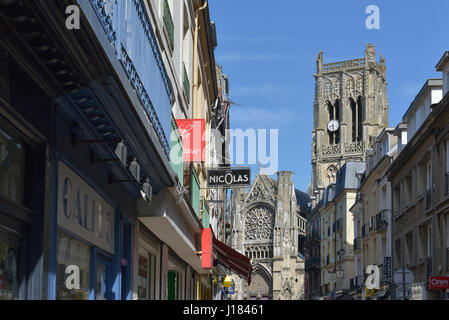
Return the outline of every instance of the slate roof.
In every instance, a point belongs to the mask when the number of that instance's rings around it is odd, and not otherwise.
[[[346,162],[340,169],[337,177],[336,188],[336,196],[341,192],[346,189],[358,189],[358,180],[356,176],[357,172],[361,172],[365,171],[366,167],[366,162]]]
[[[310,197],[308,194],[297,189],[295,189],[296,199],[297,199],[297,203],[300,207],[302,212],[306,212],[308,209],[310,201]]]

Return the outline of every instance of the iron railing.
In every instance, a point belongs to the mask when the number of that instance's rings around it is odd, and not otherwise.
[[[155,34],[147,12],[144,0],[115,1],[111,0],[90,0],[99,20],[115,51],[116,55],[128,77],[131,84],[139,98],[148,119],[154,128],[167,156],[169,156],[170,148],[169,139],[170,133],[172,91],[170,86],[168,77],[157,42]]]
[[[387,209],[383,210],[376,216],[376,229],[378,230],[382,230],[387,228],[388,224]]]

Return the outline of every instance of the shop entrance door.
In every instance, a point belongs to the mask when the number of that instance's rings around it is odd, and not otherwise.
[[[101,255],[97,255],[96,274],[95,297],[96,300],[109,300],[113,299],[111,290],[111,260]]]

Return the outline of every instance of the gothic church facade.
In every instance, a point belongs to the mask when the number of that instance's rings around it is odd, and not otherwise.
[[[246,281],[234,276],[236,293],[233,298],[239,300],[251,299],[298,300],[303,298],[304,292],[304,256],[299,252],[303,252],[303,237],[305,236],[306,214],[310,200],[308,195],[295,189],[292,179],[292,172],[279,172],[277,181],[263,174],[259,174],[248,192],[244,189],[234,189],[231,198],[231,211],[233,222],[232,246],[236,250],[250,258],[253,266],[252,280],[249,286]]]

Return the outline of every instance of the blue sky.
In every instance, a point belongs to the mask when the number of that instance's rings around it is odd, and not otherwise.
[[[325,63],[364,57],[365,44],[372,43],[376,46],[377,58],[381,52],[386,59],[389,103],[389,127],[395,127],[427,79],[441,77],[435,70],[435,66],[445,51],[449,49],[449,20],[447,16],[449,1],[445,0],[370,0],[346,0],[342,1],[328,0],[301,1],[295,0],[209,0],[212,20],[216,22],[218,46],[215,52],[217,62],[221,64],[230,81],[230,99],[243,107],[233,106],[231,110],[231,124],[232,128],[279,129],[279,170],[295,171],[294,180],[296,188],[306,191],[311,179],[311,143],[313,123],[313,106],[315,61],[319,50],[323,51]],[[365,21],[368,16],[365,12],[367,5],[377,5],[380,9],[380,30],[368,30],[365,26]],[[253,166],[253,174],[257,172],[257,166]]]

